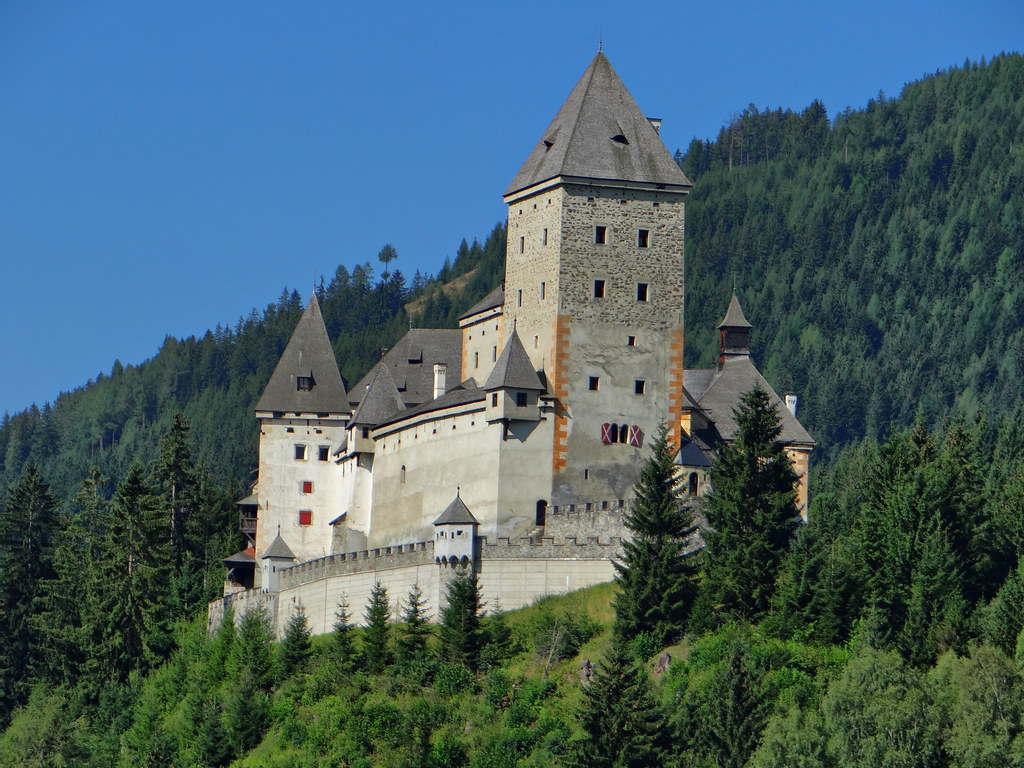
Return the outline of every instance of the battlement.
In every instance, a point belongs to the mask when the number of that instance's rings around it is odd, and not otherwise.
[[[282,590],[321,579],[344,575],[434,563],[434,544],[432,540],[331,555],[297,564],[281,571],[280,582]]]
[[[602,539],[598,536],[579,537],[575,536],[556,537],[552,536],[522,537],[514,542],[507,537],[498,538],[493,542],[489,542],[486,537],[479,537],[479,554],[482,561],[524,559],[557,560],[610,560],[621,550],[621,537],[613,536]]]
[[[612,499],[571,503],[549,507],[546,514],[545,535],[563,539],[570,537],[598,538],[603,540],[624,538],[627,534],[622,522],[624,515],[630,508],[632,501],[624,499]]]

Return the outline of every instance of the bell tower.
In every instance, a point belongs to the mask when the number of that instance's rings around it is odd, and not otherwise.
[[[645,117],[604,55],[599,51],[503,195],[509,212],[503,321],[505,337],[515,330],[535,367],[545,373],[548,396],[554,397],[551,504],[626,497],[642,462],[644,442],[664,422],[677,434],[682,410],[684,202],[691,185],[659,138],[660,122]]]

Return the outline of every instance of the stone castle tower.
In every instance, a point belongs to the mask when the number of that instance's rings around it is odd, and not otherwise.
[[[503,195],[508,207],[507,261],[503,311],[503,339],[517,333],[535,368],[545,375],[554,423],[550,486],[551,504],[562,504],[584,498],[624,498],[636,477],[622,468],[641,465],[645,438],[665,422],[677,438],[683,404],[684,202],[691,185],[659,138],[660,122],[645,117],[604,55],[599,51]]]

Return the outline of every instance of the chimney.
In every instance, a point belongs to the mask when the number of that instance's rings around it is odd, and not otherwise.
[[[794,418],[796,417],[797,405],[798,398],[796,394],[790,392],[785,394],[784,398],[785,400],[785,405]]]
[[[446,392],[446,374],[447,366],[443,363],[436,363],[433,368],[434,372],[434,389],[433,398],[437,399]]]

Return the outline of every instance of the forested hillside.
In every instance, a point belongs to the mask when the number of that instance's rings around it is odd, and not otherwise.
[[[969,416],[1012,408],[1024,395],[1024,96],[1024,58],[1015,54],[942,72],[906,86],[898,99],[879,96],[858,112],[847,109],[830,125],[824,105],[816,102],[800,112],[744,110],[712,142],[695,140],[679,160],[694,184],[687,210],[687,352],[709,366],[717,350],[714,335],[734,284],[748,319],[755,325],[752,343],[756,362],[779,392],[790,389],[802,396],[801,420],[819,443],[819,462],[853,439],[884,434],[891,424],[907,426],[919,412],[928,424],[940,423],[955,409]]]

